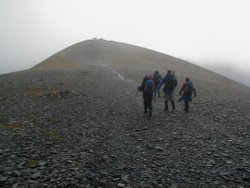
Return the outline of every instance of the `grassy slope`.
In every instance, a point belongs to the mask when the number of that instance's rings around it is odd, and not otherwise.
[[[160,53],[147,49],[123,43],[101,40],[89,40],[74,45],[56,54],[33,68],[33,70],[64,69],[80,69],[82,65],[86,64],[101,65],[107,65],[118,71],[127,78],[135,80],[140,82],[144,74],[152,73],[156,70],[158,70],[164,75],[168,69],[175,70],[177,78],[182,82],[186,77],[190,77],[197,84],[201,86],[204,85],[212,85],[216,89],[228,89],[233,92],[237,91],[244,92],[249,92],[250,89],[236,82],[217,74],[198,66],[182,60]]]

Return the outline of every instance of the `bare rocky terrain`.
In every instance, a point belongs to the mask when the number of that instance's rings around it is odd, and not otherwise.
[[[250,187],[249,133],[250,119],[249,113],[250,101],[250,89],[235,82],[191,64],[175,58],[145,49],[125,44],[101,40],[82,42],[54,55],[32,69],[0,76],[0,187],[95,187],[149,187],[168,187],[172,188],[195,187],[245,188]],[[177,101],[179,89],[185,77],[189,76],[194,82],[198,95],[191,104],[191,108],[189,114],[184,112],[182,103],[176,102],[176,111],[163,112],[164,97],[157,98],[153,105],[153,114],[151,118],[143,114],[142,94],[136,94],[136,89],[145,74],[157,69],[163,74],[169,69],[175,70],[179,84],[175,92]],[[55,89],[62,92],[60,97],[51,95]]]

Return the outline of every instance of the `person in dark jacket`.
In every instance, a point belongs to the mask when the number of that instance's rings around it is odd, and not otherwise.
[[[149,116],[152,116],[152,105],[154,89],[154,84],[152,75],[146,75],[143,79],[142,83],[140,87],[140,89],[143,93],[144,108],[144,112],[146,115],[149,111]]]
[[[186,77],[185,82],[182,86],[179,92],[179,95],[181,95],[181,99],[180,97],[179,101],[184,101],[184,110],[187,112],[189,112],[189,102],[193,101],[192,100],[192,95],[193,93],[195,98],[196,96],[196,91],[191,80],[188,77],[187,79]]]
[[[175,104],[173,96],[174,90],[176,87],[178,82],[177,81],[175,77],[171,72],[171,70],[168,70],[167,74],[166,75],[161,82],[158,87],[158,92],[163,84],[164,85],[165,85],[163,89],[165,96],[165,106],[164,110],[167,111],[168,111],[168,101],[170,101],[172,106],[172,109],[175,110]]]

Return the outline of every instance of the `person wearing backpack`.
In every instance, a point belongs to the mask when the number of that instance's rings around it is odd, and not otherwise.
[[[143,93],[144,108],[144,112],[146,115],[149,111],[149,116],[152,116],[152,105],[154,89],[154,84],[152,75],[146,75],[143,79],[142,83],[140,87],[140,89]]]
[[[189,102],[193,101],[192,100],[192,95],[193,93],[195,98],[196,96],[196,91],[191,80],[188,77],[187,79],[186,77],[185,82],[182,86],[179,92],[179,95],[182,95],[180,99],[178,100],[180,101],[184,101],[184,108],[185,112],[189,112]]]
[[[173,97],[174,90],[177,85],[178,82],[177,81],[175,77],[171,72],[171,70],[168,70],[167,74],[166,75],[161,82],[158,87],[158,92],[163,84],[164,85],[165,85],[163,89],[165,96],[165,106],[164,110],[167,111],[168,111],[169,107],[168,109],[168,101],[170,101],[172,106],[172,109],[175,110],[175,103]]]
[[[158,97],[160,97],[160,93],[161,92],[157,91],[157,89],[162,80],[162,78],[159,72],[158,71],[157,69],[153,75],[154,87],[155,85],[154,90],[154,96],[155,98],[157,93],[158,95]]]

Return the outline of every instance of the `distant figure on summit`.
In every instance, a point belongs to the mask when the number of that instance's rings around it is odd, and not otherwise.
[[[188,77],[187,79],[186,77],[185,82],[182,86],[179,92],[179,95],[182,95],[180,99],[178,100],[180,101],[184,101],[184,108],[186,112],[189,112],[189,102],[193,101],[192,100],[192,95],[194,92],[194,97],[196,97],[196,91],[191,80]]]
[[[166,75],[161,82],[158,87],[158,93],[162,85],[165,85],[163,89],[165,96],[165,106],[164,110],[167,111],[168,111],[168,101],[170,101],[172,106],[172,109],[175,110],[175,104],[173,96],[174,90],[176,87],[178,82],[177,81],[175,77],[176,76],[171,73],[171,69],[170,71],[169,69]]]
[[[149,116],[152,116],[152,103],[153,99],[154,87],[153,76],[151,75],[146,75],[143,79],[141,86],[140,85],[138,89],[143,92],[144,109],[144,113],[147,114],[149,109]]]

